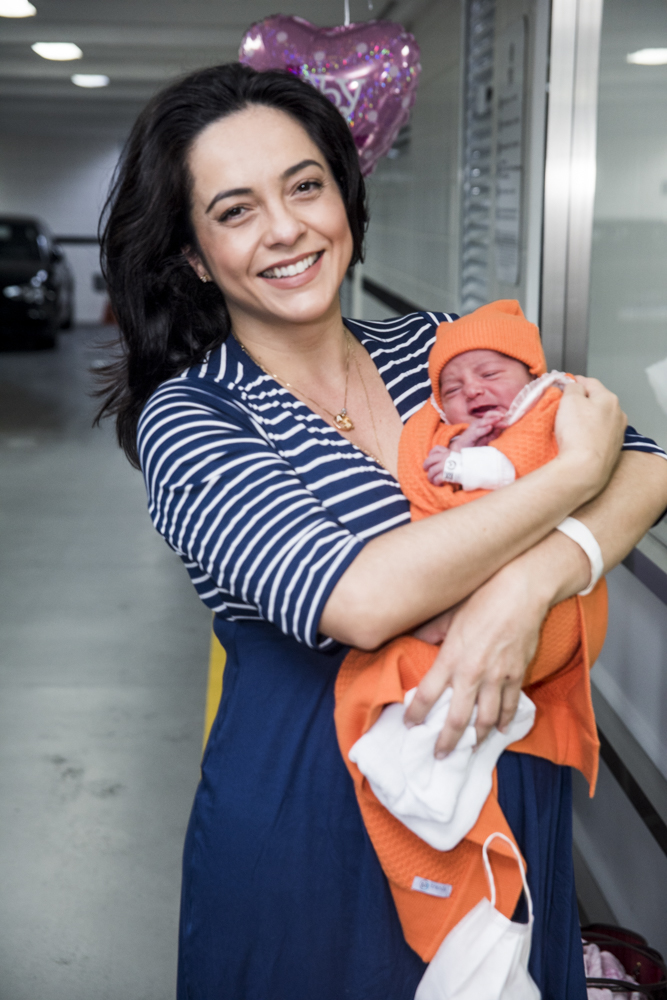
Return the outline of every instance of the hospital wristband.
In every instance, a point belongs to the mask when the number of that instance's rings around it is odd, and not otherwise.
[[[460,453],[450,451],[444,460],[443,466],[442,477],[444,482],[455,483],[460,483],[462,470],[463,459]]]
[[[600,547],[593,533],[580,521],[572,517],[566,517],[556,528],[579,545],[588,557],[591,567],[591,579],[587,587],[579,592],[579,596],[585,596],[592,591],[604,573],[604,561]]]

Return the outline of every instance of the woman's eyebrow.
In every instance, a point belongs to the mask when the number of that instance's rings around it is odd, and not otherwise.
[[[321,163],[312,159],[304,159],[295,165],[286,169],[281,176],[283,180],[287,179],[307,166],[316,166],[323,170],[325,170]]]
[[[252,188],[236,188],[234,189],[230,189],[216,194],[206,209],[206,214],[211,210],[218,201],[230,197],[241,195],[252,194]]]
[[[217,193],[206,209],[206,214],[221,200],[230,197],[251,194],[253,188],[235,188]],[[307,166],[315,166],[325,170],[321,163],[312,159],[305,159],[288,168],[280,175],[282,180],[287,179]]]

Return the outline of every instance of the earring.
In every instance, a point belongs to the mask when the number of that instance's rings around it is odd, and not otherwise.
[[[200,275],[200,280],[205,283],[212,281],[209,275],[205,273],[206,274]]]

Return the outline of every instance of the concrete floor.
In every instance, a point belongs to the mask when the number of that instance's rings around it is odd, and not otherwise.
[[[198,777],[210,628],[210,614],[199,602],[178,559],[156,534],[146,512],[143,482],[116,447],[111,427],[92,430],[89,365],[100,356],[98,328],[84,328],[61,336],[57,351],[0,355],[0,1000],[165,1000],[174,996],[181,850],[189,810]]]

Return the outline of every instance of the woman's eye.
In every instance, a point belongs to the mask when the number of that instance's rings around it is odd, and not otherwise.
[[[320,182],[313,180],[309,180],[300,183],[297,187],[296,190],[297,193],[309,193],[313,190],[319,189],[323,186]]]
[[[225,212],[221,217],[219,221],[223,222],[234,219],[239,218],[242,214],[244,210],[243,206],[234,206]]]

